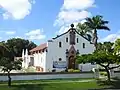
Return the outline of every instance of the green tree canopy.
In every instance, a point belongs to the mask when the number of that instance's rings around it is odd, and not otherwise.
[[[113,49],[112,48],[114,43],[110,42],[106,42],[102,43],[99,42],[97,45],[97,51],[102,51],[100,50],[104,51],[113,52]]]
[[[10,49],[9,50],[13,52],[14,56],[19,57],[21,57],[22,51],[22,49],[28,49],[28,51],[36,47],[38,45],[35,44],[31,41],[19,38],[14,38],[7,40],[6,44],[5,42],[6,46]]]
[[[96,48],[97,48],[97,42],[98,38],[97,34],[97,30],[111,30],[105,25],[108,24],[108,21],[103,20],[103,16],[97,15],[95,16],[94,16],[91,18],[86,18],[86,22],[85,23],[93,32],[93,42]]]
[[[92,54],[86,54],[79,56],[76,57],[77,64],[78,63],[87,63],[85,62],[93,63],[93,62],[100,65],[101,66],[106,70],[108,76],[108,80],[110,80],[110,74],[109,70],[120,67],[119,63],[120,61],[120,56],[112,53],[110,52],[102,51],[98,51],[100,52],[95,52]],[[110,67],[110,64],[116,64],[116,66],[114,67]]]
[[[118,39],[115,41],[114,48],[114,53],[119,53],[120,55],[120,39]]]
[[[92,35],[91,37],[92,31],[84,22],[83,24],[79,23],[78,23],[76,27],[76,30],[83,36],[87,38],[91,41]]]

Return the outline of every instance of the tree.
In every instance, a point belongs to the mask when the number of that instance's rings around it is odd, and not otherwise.
[[[16,60],[11,60],[11,59],[6,57],[2,57],[0,61],[0,66],[1,66],[3,71],[6,72],[7,72],[8,78],[8,86],[11,86],[11,77],[10,72],[13,70],[20,70],[22,66],[22,59]]]
[[[11,54],[13,53],[7,53],[10,52],[5,43],[6,42],[0,42],[0,59],[3,57],[13,56]]]
[[[85,35],[88,33],[92,33],[92,32],[88,26],[84,23],[83,24],[79,23],[78,23],[76,27],[77,31],[82,35],[84,36]]]
[[[31,41],[19,38],[14,38],[7,40],[6,44],[10,51],[12,51],[16,58],[17,57],[21,57],[22,53],[23,48],[24,49],[28,49],[28,51],[36,47],[37,45],[32,42]]]
[[[120,39],[118,39],[115,41],[114,48],[114,53],[118,54],[119,53],[120,55]]]
[[[109,42],[99,43],[101,42],[97,43],[97,50],[95,51],[102,51],[100,50],[104,51],[102,50],[109,52],[113,52],[113,51],[112,47],[114,43]]]
[[[100,52],[95,52],[92,54],[88,54],[84,55],[86,54],[79,56],[77,56],[76,59],[77,63],[83,63],[87,62],[91,63],[95,62],[94,63],[98,64],[104,68],[107,73],[108,81],[110,81],[110,74],[109,70],[114,69],[120,67],[119,63],[120,61],[120,56],[109,52],[103,51],[98,51]],[[111,67],[110,64],[116,64],[116,66],[115,67]]]
[[[15,70],[20,70],[22,67],[22,59],[16,60],[14,60],[14,55],[12,51],[10,51],[10,50],[3,41],[1,44],[0,42],[0,50],[1,48],[0,53],[1,53],[0,56],[1,54],[0,59],[0,65],[2,69],[2,71],[7,72],[8,78],[8,86],[11,86],[11,82],[10,71]]]
[[[92,30],[93,30],[93,40],[92,40],[94,44],[95,48],[97,48],[97,42],[98,38],[97,34],[97,30],[104,30],[102,29],[107,30],[111,30],[105,25],[108,24],[108,21],[104,21],[102,16],[98,15],[95,16],[91,18],[86,18],[86,20],[85,24]]]
[[[84,24],[78,23],[76,27],[76,29],[82,36],[87,37],[91,42],[92,35],[91,37],[92,32],[90,28],[84,23],[82,23]]]

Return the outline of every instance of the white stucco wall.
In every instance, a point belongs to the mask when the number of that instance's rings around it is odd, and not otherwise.
[[[43,72],[47,71],[46,70],[45,61],[46,63],[46,51],[45,51],[41,53],[37,53],[33,54],[34,58],[34,66],[39,66],[43,68]]]
[[[95,65],[91,65],[91,63],[87,63],[85,64],[79,64],[78,67],[80,70],[85,71],[90,71],[94,68],[98,68],[97,67],[96,63]]]
[[[70,42],[69,33],[67,33],[55,39],[53,39],[53,42],[48,42],[48,52],[46,58],[47,62],[46,60],[46,71],[50,71],[49,70],[51,71],[53,68],[53,61],[59,61],[59,58],[62,58],[62,61],[66,61],[66,49],[68,49],[69,50],[71,46],[69,40]],[[78,49],[80,54],[85,54],[92,53],[94,50],[95,49],[93,44],[92,44],[87,40],[81,36],[76,33],[76,37],[75,41],[76,39],[75,43],[76,43],[74,46],[77,51]],[[59,42],[63,43],[62,44],[62,47],[59,47]],[[85,48],[83,48],[83,43],[85,43]],[[66,38],[68,38],[68,42],[66,42]],[[78,44],[77,41],[77,37],[78,39]]]
[[[76,34],[76,38],[79,38],[78,39],[78,43],[77,44],[77,39],[76,40],[76,42],[75,49],[80,51],[78,52],[81,54],[87,54],[92,53],[95,49],[93,44],[92,44],[87,40],[78,34]],[[83,48],[83,43],[85,43],[85,48]]]
[[[48,79],[58,79],[71,78],[94,78],[94,74],[92,73],[77,73],[69,74],[65,73],[67,74],[43,74],[39,75],[41,74],[31,75],[11,75],[12,80],[35,80]],[[0,75],[0,81],[7,81],[8,79],[7,75]]]

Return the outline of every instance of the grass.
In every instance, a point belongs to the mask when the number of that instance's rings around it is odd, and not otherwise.
[[[7,85],[0,85],[0,90],[81,90],[79,89],[83,90],[90,89],[102,88],[102,86],[98,86],[95,81],[93,82],[83,82],[69,83],[56,83],[52,84],[54,83],[42,84],[43,83],[39,84],[27,84],[23,85],[25,84],[21,85],[23,84],[19,85],[14,85],[13,83],[12,87],[8,88],[10,87],[7,87]]]
[[[28,80],[22,81],[14,81],[12,82],[12,86],[10,88],[7,86],[7,82],[0,82],[1,83],[0,86],[0,90],[93,90],[97,89],[101,90],[100,89],[102,90],[106,88],[109,89],[107,88],[112,89],[120,89],[120,80],[118,79],[114,79],[114,81],[108,82],[109,81],[105,81],[90,79],[58,79],[56,80],[34,80],[26,81]],[[81,81],[83,80],[92,80],[89,82],[74,82],[77,81]],[[75,81],[73,82],[66,82],[68,81]],[[67,81],[63,83],[62,81]],[[57,82],[62,82],[60,83],[55,83]]]
[[[42,80],[21,80],[17,81],[19,80],[13,81],[12,80],[12,84],[20,83],[18,84],[23,83],[29,83],[27,84],[32,83],[37,83],[50,82],[55,82],[68,81],[75,81],[88,80],[95,80],[91,78],[84,78],[86,79],[82,78],[67,78],[65,79],[56,79]],[[3,83],[1,80],[0,84],[7,84],[7,81],[3,81]]]

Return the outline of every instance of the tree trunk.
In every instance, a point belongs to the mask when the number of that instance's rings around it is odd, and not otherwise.
[[[10,72],[8,70],[8,84],[9,88],[11,85],[11,81]]]
[[[110,81],[110,73],[108,68],[106,66],[105,69],[107,73],[108,81]]]
[[[97,34],[97,30],[95,28],[93,35],[93,42],[94,44],[96,50],[97,48],[97,38],[98,40]]]

